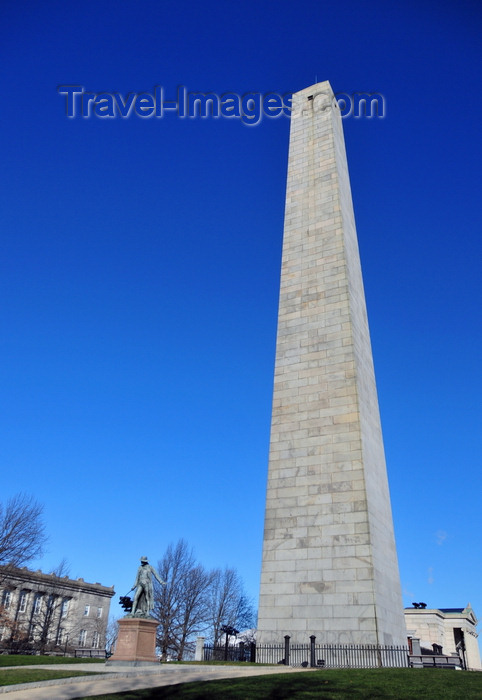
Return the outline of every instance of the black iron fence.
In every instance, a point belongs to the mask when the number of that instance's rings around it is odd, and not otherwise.
[[[314,636],[310,637],[310,643],[291,643],[290,636],[285,636],[283,644],[266,644],[260,645],[244,643],[218,646],[204,645],[204,660],[250,661],[259,663],[278,664],[301,667],[320,668],[367,668],[390,667],[408,667],[410,664],[408,647],[398,646],[392,646],[353,644],[334,645],[330,644],[317,644]]]
[[[275,663],[301,667],[322,668],[366,668],[389,667],[409,667],[409,647],[397,646],[387,646],[368,644],[342,644],[338,645],[328,644],[316,644],[316,637],[312,636],[309,643],[291,643],[290,637],[286,635],[284,645],[256,645],[256,662],[261,663]]]
[[[203,660],[208,661],[223,661],[256,662],[256,647],[255,643],[241,643],[227,645],[204,645],[203,652]]]

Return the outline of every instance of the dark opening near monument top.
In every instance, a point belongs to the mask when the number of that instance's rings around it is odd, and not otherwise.
[[[371,348],[348,171],[340,113],[329,83],[323,82],[293,94],[274,384],[257,643],[281,642],[286,634],[294,641],[307,643],[311,634],[321,643],[406,644],[398,566]]]

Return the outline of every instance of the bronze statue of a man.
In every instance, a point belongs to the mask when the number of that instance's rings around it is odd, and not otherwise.
[[[150,612],[154,607],[154,592],[152,579],[153,575],[161,585],[166,585],[166,582],[161,579],[155,569],[148,562],[148,558],[144,556],[140,558],[141,564],[137,572],[136,579],[131,591],[136,590],[130,615],[134,617],[149,617]]]

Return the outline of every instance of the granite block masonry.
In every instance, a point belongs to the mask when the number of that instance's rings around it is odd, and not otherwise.
[[[124,617],[118,620],[119,627],[119,631],[114,655],[106,662],[108,666],[120,665],[141,666],[151,666],[160,662],[155,653],[156,645],[156,631],[159,624],[158,620],[151,618],[142,618]]]
[[[293,94],[275,371],[257,643],[280,642],[289,634],[293,642],[308,642],[311,634],[321,643],[406,644],[399,576],[378,403],[359,254],[340,113],[329,82],[323,82]]]

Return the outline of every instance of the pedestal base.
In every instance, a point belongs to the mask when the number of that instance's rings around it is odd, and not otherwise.
[[[107,662],[108,665],[120,664],[129,665],[145,665],[159,663],[155,653],[156,629],[159,623],[155,619],[133,618],[124,617],[119,620],[119,632],[115,652],[111,658]]]

